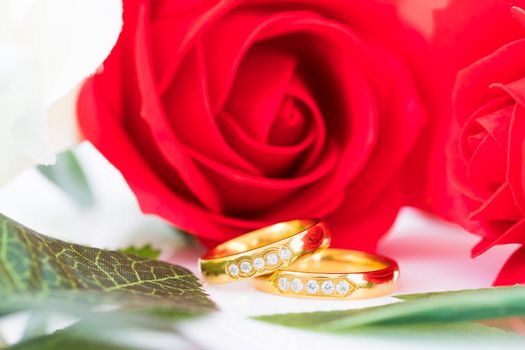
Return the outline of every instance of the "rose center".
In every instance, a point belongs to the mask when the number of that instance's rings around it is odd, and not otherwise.
[[[268,144],[279,146],[288,146],[296,144],[303,140],[309,128],[311,120],[310,112],[307,107],[301,101],[296,99],[297,98],[287,96],[283,101],[271,127],[268,136]]]

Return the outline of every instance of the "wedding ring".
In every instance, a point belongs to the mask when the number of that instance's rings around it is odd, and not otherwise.
[[[199,261],[201,271],[204,278],[210,283],[225,283],[266,274],[287,267],[300,257],[316,251],[321,248],[328,247],[330,239],[329,231],[322,220],[294,220],[276,224],[250,232],[219,245],[202,256]]]
[[[297,260],[293,265],[279,270],[267,276],[262,276],[255,279],[255,287],[260,290],[271,293],[294,297],[345,299],[357,299],[375,297],[390,294],[394,289],[399,273],[398,265],[394,260],[381,256],[358,251],[338,249],[324,249],[314,254]]]

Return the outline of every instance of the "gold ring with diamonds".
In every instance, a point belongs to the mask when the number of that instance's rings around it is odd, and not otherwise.
[[[375,297],[390,294],[394,289],[399,273],[398,265],[394,260],[381,256],[352,250],[336,249],[325,249],[314,254],[297,260],[292,266],[282,268],[267,276],[262,276],[255,279],[255,285],[257,289],[271,293],[294,297],[304,297],[342,299],[357,299]]]
[[[212,249],[200,258],[199,262],[202,275],[210,283],[225,283],[247,278],[255,277],[273,272],[279,269],[285,268],[301,257],[323,248],[329,247],[330,233],[324,222],[320,220],[295,220],[276,224],[250,232],[223,243]]]

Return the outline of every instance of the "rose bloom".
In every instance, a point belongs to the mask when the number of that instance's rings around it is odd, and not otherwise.
[[[525,243],[525,41],[525,28],[520,23],[525,24],[525,11],[511,4],[525,5],[525,1],[498,1],[493,0],[480,3],[469,1],[453,1],[447,9],[439,12],[436,17],[437,23],[436,41],[442,53],[451,59],[447,62],[449,72],[457,72],[458,68],[462,68],[457,75],[453,96],[454,123],[451,128],[452,140],[448,154],[450,183],[458,195],[449,197],[442,202],[448,204],[448,216],[463,224],[467,229],[480,235],[482,239],[472,252],[475,257],[497,244]],[[496,281],[496,284],[510,284],[525,281],[525,250],[521,249],[511,258]]]
[[[334,245],[374,249],[379,237],[388,230],[404,200],[401,174],[403,165],[425,121],[426,115],[420,96],[420,87],[426,83],[418,73],[425,42],[398,18],[395,7],[378,1],[270,0],[233,1],[148,1],[124,0],[124,28],[116,47],[97,74],[85,83],[78,103],[79,121],[85,135],[120,171],[136,195],[143,211],[155,214],[210,243],[226,240],[247,231],[281,221],[300,218],[325,218],[332,229]]]

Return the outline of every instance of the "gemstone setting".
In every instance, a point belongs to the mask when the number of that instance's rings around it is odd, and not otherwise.
[[[293,253],[290,247],[289,248],[286,244],[281,246],[273,246],[257,252],[252,255],[246,255],[238,258],[225,265],[225,273],[230,277],[235,279],[240,278],[246,278],[251,277],[255,274],[269,273],[274,271],[280,267],[285,263],[289,263],[293,257]]]
[[[334,283],[331,281],[330,280],[322,282],[321,289],[321,290],[324,294],[329,295],[333,294],[335,289]]]
[[[348,296],[358,288],[355,284],[343,277],[336,277],[332,278],[324,277],[303,277],[283,271],[283,272],[277,274],[272,279],[272,283],[274,287],[280,294],[326,298],[345,298]]]
[[[279,277],[278,284],[279,290],[283,291],[287,291],[289,288],[289,282],[287,278],[285,277],[281,277],[280,279]]]
[[[259,257],[258,257],[253,260],[253,266],[258,270],[264,270],[265,266],[265,262],[263,258]]]
[[[228,266],[228,271],[231,276],[235,278],[239,275],[239,268],[236,264],[232,264]]]
[[[270,266],[274,266],[278,265],[279,262],[279,258],[276,253],[271,253],[266,256],[266,263]]]
[[[345,280],[343,280],[338,283],[337,284],[335,288],[338,295],[345,295],[350,291],[350,287],[349,283]]]
[[[317,294],[317,293],[319,289],[319,283],[315,280],[308,280],[306,283],[306,290],[308,294]]]
[[[253,267],[252,263],[250,261],[244,260],[246,261],[242,261],[239,266],[240,266],[240,271],[246,274],[250,273],[252,271]]]
[[[292,254],[289,248],[285,246],[283,247],[281,247],[280,250],[279,254],[280,256],[283,261],[287,261],[291,259]]]
[[[291,288],[293,292],[298,293],[302,291],[304,287],[302,282],[301,279],[297,278],[294,278],[291,282]]]

